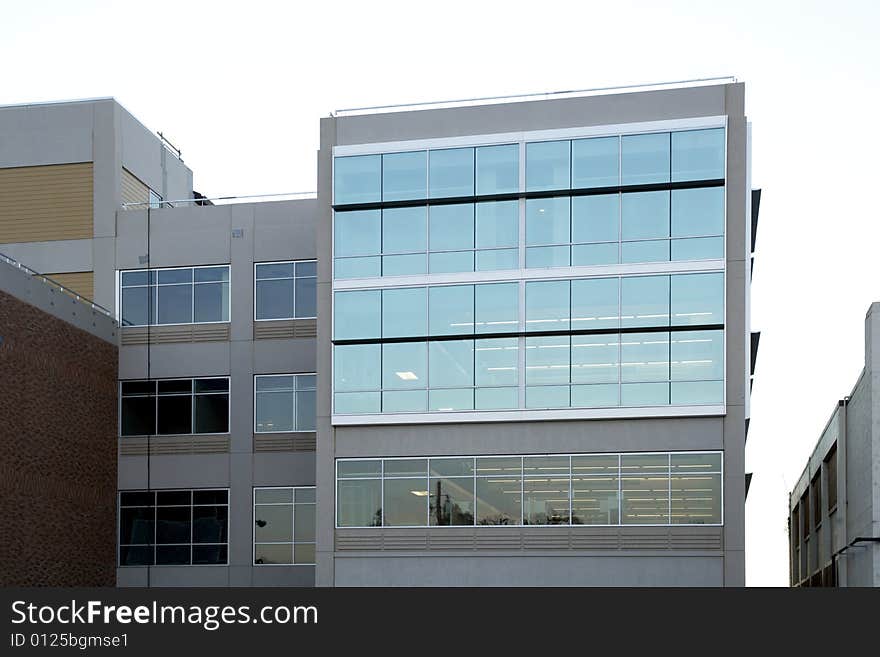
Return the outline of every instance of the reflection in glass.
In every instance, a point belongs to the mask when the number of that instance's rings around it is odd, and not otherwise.
[[[672,181],[719,179],[724,177],[725,132],[723,128],[708,129],[676,132],[672,133]]]
[[[476,525],[521,525],[522,505],[521,485],[522,481],[521,476],[498,475],[486,477],[476,477],[476,502],[477,514]]]
[[[518,282],[506,283],[482,284],[475,286],[475,302],[476,310],[475,325],[476,333],[494,333],[517,332],[519,323]]]
[[[608,137],[572,140],[572,189],[614,186],[619,185],[619,137]]]
[[[524,524],[529,525],[544,525],[569,524],[569,477],[526,477],[523,484]]]
[[[431,526],[446,526],[473,525],[475,516],[474,511],[474,481],[473,477],[459,478],[436,478],[432,477],[429,484],[430,498],[430,505],[429,509]]]
[[[626,476],[621,479],[621,524],[669,524],[669,478],[667,474],[651,476]]]
[[[426,197],[427,171],[427,151],[417,151],[415,152],[393,153],[382,155],[382,200],[386,202],[400,200],[421,199]]]
[[[338,480],[337,485],[337,524],[341,527],[377,527],[382,526],[382,511],[381,507],[382,483],[380,479],[370,480]]]
[[[489,146],[477,147],[476,152],[476,191],[478,195],[513,193],[519,191],[519,145],[514,143],[509,145]]]
[[[387,289],[382,291],[382,337],[408,337],[423,336],[427,334],[427,288],[423,287]]]
[[[384,526],[426,526],[428,491],[426,478],[398,479],[386,479],[384,481]]]
[[[377,338],[381,336],[380,290],[353,290],[334,293],[334,336],[336,340],[368,338]]]
[[[336,157],[334,161],[334,204],[344,204],[377,202],[381,200],[381,155],[366,155],[364,156]]]
[[[427,208],[423,207],[387,208],[382,211],[382,254],[425,252],[427,248]]]
[[[570,157],[571,141],[554,141],[552,142],[534,142],[526,144],[526,191],[537,191],[566,189],[570,187]]]
[[[621,157],[622,185],[629,185],[665,182],[670,181],[670,133],[657,133],[655,134],[628,135],[621,137]]]
[[[474,194],[474,148],[449,149],[433,150],[429,152],[429,185],[431,198],[470,196]]]
[[[570,326],[570,281],[565,280],[561,281],[527,281],[526,286],[526,331],[568,330]]]
[[[333,247],[335,256],[357,256],[377,254],[381,252],[381,210],[364,210],[342,212],[338,211],[334,213],[334,242]]]

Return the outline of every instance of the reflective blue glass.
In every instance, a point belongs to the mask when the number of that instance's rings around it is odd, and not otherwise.
[[[671,224],[673,237],[693,237],[722,235],[724,228],[724,187],[711,187],[672,191]]]
[[[525,342],[526,370],[525,381],[527,385],[542,384],[568,383],[570,379],[570,336],[554,336],[550,337],[528,337]]]
[[[382,254],[423,252],[427,250],[427,208],[423,206],[408,208],[390,208],[382,210]]]
[[[413,288],[388,289],[382,290],[382,337],[410,337],[423,336],[427,334],[427,288],[423,287]]]
[[[672,181],[716,179],[724,178],[725,139],[725,132],[723,128],[710,129],[676,132],[672,133]]]
[[[476,148],[476,191],[478,195],[513,193],[519,191],[519,144],[488,146]]]
[[[617,242],[611,243],[602,243],[573,245],[571,249],[571,266],[599,265],[614,264],[619,263],[619,246]]]
[[[382,344],[382,389],[414,389],[427,387],[427,343],[421,342],[408,342],[404,343]]]
[[[381,252],[381,212],[378,210],[334,212],[334,255],[339,256],[353,256],[377,254]]]
[[[672,325],[678,326],[685,325],[695,325],[718,324],[723,323],[724,312],[724,284],[723,273],[680,274],[672,276],[671,295]]]
[[[668,238],[660,240],[654,240],[627,242],[622,243],[621,248],[621,263],[627,263],[662,262],[670,260],[670,246]]]
[[[666,182],[670,181],[670,133],[657,133],[656,134],[626,135],[621,138],[621,157],[622,185],[628,185]]]
[[[526,408],[562,408],[569,407],[570,403],[570,390],[568,385],[546,385],[544,386],[530,386],[526,388]]]
[[[518,228],[519,220],[518,201],[503,201],[501,202],[485,202],[476,204],[476,248],[481,249],[503,247],[516,247],[518,243]]]
[[[474,195],[474,148],[469,148],[433,150],[429,152],[429,185],[431,198],[470,196]]]
[[[571,326],[572,330],[619,328],[619,278],[595,278],[590,279],[572,280],[571,285]]]
[[[381,276],[381,256],[371,256],[369,257],[339,258],[334,259],[334,277],[337,279],[344,279],[377,277]]]
[[[338,157],[334,159],[334,203],[338,205],[344,204],[377,202],[381,201],[381,155],[365,155],[364,156]]]
[[[479,339],[475,341],[475,384],[479,387],[506,386],[515,386],[518,382],[518,338],[495,338],[493,339]]]
[[[381,300],[380,291],[376,290],[339,291],[334,294],[334,336],[336,340],[349,339],[381,338]]]
[[[460,389],[441,389],[429,390],[429,410],[443,412],[467,410],[474,410],[474,388],[462,388]]]
[[[427,410],[427,390],[409,390],[407,391],[386,391],[382,393],[382,413],[423,412]]]
[[[653,333],[636,333],[622,334],[620,338],[621,346],[621,381],[626,382],[638,382],[669,381],[670,369],[670,337],[668,332],[655,332]]]
[[[475,399],[474,403],[477,410],[492,410],[513,409],[518,407],[518,392],[517,388],[477,388],[474,392]]]
[[[388,201],[419,199],[425,198],[427,193],[427,151],[422,151],[384,154],[382,158],[382,201]]]
[[[621,405],[628,407],[669,405],[669,382],[666,383],[625,383],[621,385]]]
[[[429,379],[431,388],[449,388],[473,386],[474,380],[474,340],[462,340],[442,341],[429,343]]]
[[[568,189],[570,185],[570,158],[571,142],[567,141],[535,142],[526,144],[526,191],[538,191]]]
[[[572,189],[617,186],[620,180],[619,165],[619,137],[604,137],[578,140],[572,142]]]
[[[621,326],[626,327],[657,326],[669,326],[669,276],[646,276],[644,277],[624,277],[621,282]]]
[[[474,251],[456,251],[452,252],[429,253],[429,273],[443,273],[470,272],[474,271]]]
[[[470,249],[474,248],[474,203],[464,204],[438,205],[429,207],[430,241],[430,251],[446,251]]]
[[[334,389],[338,392],[379,390],[381,383],[381,347],[377,344],[369,344],[365,345],[334,345]]]
[[[476,271],[484,271],[507,270],[519,268],[518,249],[495,249],[493,250],[482,250],[476,252],[476,260],[475,267]]]
[[[704,238],[692,238],[672,239],[671,254],[673,261],[693,260],[716,259],[723,258],[723,254],[724,245],[722,237],[708,237]]]
[[[600,195],[572,197],[571,202],[571,242],[576,243],[603,242],[619,241],[620,194],[604,194]]]
[[[573,335],[571,351],[571,379],[573,383],[617,383],[619,376],[619,334],[602,334],[600,335]]]
[[[575,385],[571,386],[571,406],[578,408],[611,407],[619,405],[619,386],[615,383],[613,384],[603,384]]]
[[[526,250],[526,268],[532,268],[567,267],[570,263],[570,246],[547,246],[545,247],[528,247]]]
[[[543,199],[527,199],[526,204],[526,245],[534,245],[568,244],[570,240],[570,197],[558,197]]]
[[[430,335],[474,334],[474,285],[457,285],[455,286],[433,286],[429,288],[429,299]]]
[[[723,381],[676,382],[674,380],[670,385],[670,391],[671,403],[677,405],[686,405],[719,404],[724,402],[724,396]]]
[[[670,225],[670,193],[666,191],[628,193],[622,195],[621,214],[621,234],[623,240],[636,240],[669,237]]]
[[[562,281],[530,281],[526,283],[526,331],[543,331],[570,330],[570,281],[564,280]]]
[[[427,257],[425,253],[418,254],[398,255],[382,256],[382,276],[397,276],[404,275],[423,274],[427,272]]]
[[[519,313],[518,292],[518,283],[506,283],[482,284],[475,286],[475,305],[476,309],[475,328],[477,333],[490,333],[513,332],[518,331],[518,317]]]
[[[723,333],[722,329],[712,331],[692,331],[672,332],[671,337],[671,380],[676,381],[695,381],[722,380],[724,376],[723,361],[724,354]]]

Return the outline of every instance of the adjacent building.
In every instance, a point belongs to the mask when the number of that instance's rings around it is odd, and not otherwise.
[[[880,587],[880,432],[875,421],[880,407],[880,390],[875,384],[876,373],[880,371],[880,303],[875,302],[869,308],[865,322],[865,365],[850,395],[838,402],[800,478],[789,496],[790,582],[792,586],[839,586]]]

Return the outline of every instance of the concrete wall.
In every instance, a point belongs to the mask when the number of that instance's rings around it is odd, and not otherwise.
[[[585,568],[567,582],[586,584],[671,583],[680,575],[679,583],[744,586],[744,447],[746,336],[746,275],[748,244],[746,234],[746,168],[747,152],[743,84],[689,89],[382,114],[322,119],[318,170],[318,366],[320,372],[318,402],[318,584],[324,586],[369,585],[383,583],[431,584],[492,583],[522,584],[563,582],[564,577],[553,578],[576,564]],[[728,115],[727,248],[727,415],[721,418],[636,420],[528,422],[516,423],[332,427],[330,413],[331,334],[332,150],[334,146],[599,125],[717,115]],[[341,456],[391,456],[447,454],[542,453],[557,451],[609,451],[628,450],[723,449],[725,458],[723,550],[678,559],[665,571],[669,553],[646,554],[644,560],[621,554],[594,561],[583,557],[540,558],[514,553],[492,560],[432,551],[431,556],[389,555],[359,558],[336,550],[334,459]],[[547,571],[547,580],[536,577],[535,570]]]

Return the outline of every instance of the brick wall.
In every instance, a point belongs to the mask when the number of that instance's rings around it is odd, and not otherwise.
[[[117,347],[0,291],[0,586],[113,586],[115,582],[115,557],[117,454]]]

